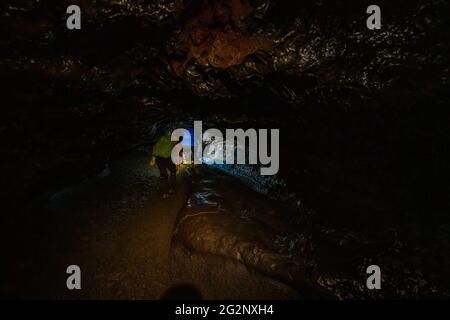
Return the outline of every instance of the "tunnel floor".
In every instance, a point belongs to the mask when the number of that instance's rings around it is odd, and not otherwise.
[[[13,253],[18,261],[7,280],[10,295],[28,292],[26,298],[146,299],[170,298],[169,293],[188,286],[203,299],[270,299],[299,298],[295,289],[253,270],[236,261],[211,254],[193,256],[179,251],[175,254],[170,250],[175,221],[186,200],[186,178],[178,177],[177,194],[168,199],[162,199],[158,187],[157,169],[148,167],[148,158],[139,154],[122,158],[96,178],[79,186],[67,188],[53,195],[44,211],[48,219],[33,219],[16,229],[15,239],[9,239],[23,247]],[[73,264],[80,266],[82,275],[82,289],[70,291],[66,288],[66,267]],[[19,279],[16,275],[30,275]],[[18,287],[20,292],[12,292]]]

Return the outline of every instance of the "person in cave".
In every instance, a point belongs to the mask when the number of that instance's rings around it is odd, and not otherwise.
[[[176,185],[176,173],[177,169],[176,165],[172,162],[171,155],[172,149],[178,142],[171,140],[171,136],[167,133],[163,133],[159,138],[154,146],[153,146],[151,159],[149,164],[152,166],[156,165],[158,167],[160,174],[160,184],[162,188],[163,196],[164,200],[175,193]]]

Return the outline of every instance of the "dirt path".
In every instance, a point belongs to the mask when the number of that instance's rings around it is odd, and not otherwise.
[[[140,155],[120,160],[98,178],[75,188],[69,188],[54,196],[43,226],[35,221],[29,229],[25,228],[23,236],[30,232],[38,235],[34,242],[24,241],[24,251],[18,260],[22,262],[11,279],[20,278],[16,284],[10,284],[10,287],[21,292],[27,292],[26,297],[102,299],[159,299],[171,289],[188,284],[205,299],[240,298],[294,298],[297,294],[286,286],[252,271],[239,263],[215,256],[191,253],[187,251],[174,253],[171,249],[172,234],[175,220],[186,199],[186,187],[183,179],[178,178],[177,194],[167,200],[159,196],[157,171],[147,167],[147,159]],[[82,272],[82,290],[69,291],[66,287],[66,267],[73,264],[79,265]]]

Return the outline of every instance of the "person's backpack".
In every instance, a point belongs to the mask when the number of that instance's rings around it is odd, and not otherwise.
[[[159,138],[159,139],[155,145],[154,144],[152,155],[156,157],[164,158],[168,158],[171,157],[171,153],[173,148],[178,142],[174,141],[171,141],[171,137],[168,135],[164,135]]]

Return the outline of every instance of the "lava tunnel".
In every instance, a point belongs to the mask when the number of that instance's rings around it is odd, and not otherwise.
[[[3,0],[0,5],[1,148],[2,152],[1,221],[3,279],[0,289],[2,299],[189,299],[224,300],[371,299],[450,299],[450,207],[449,203],[450,85],[449,1],[440,0],[360,1],[307,0],[303,1],[254,0],[96,0]]]

